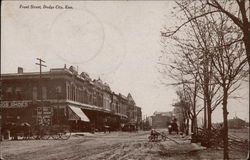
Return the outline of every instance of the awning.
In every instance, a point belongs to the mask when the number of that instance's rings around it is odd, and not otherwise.
[[[80,108],[70,105],[68,105],[70,109],[74,112],[75,115],[73,115],[69,116],[69,120],[79,120],[87,122],[90,122],[89,118],[85,115],[85,114]]]

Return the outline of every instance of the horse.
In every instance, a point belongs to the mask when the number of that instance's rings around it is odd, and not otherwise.
[[[18,140],[18,134],[22,134],[23,135],[23,139],[28,139],[30,136],[31,130],[31,126],[30,124],[26,122],[22,123],[18,123],[8,122],[3,125],[2,132],[5,133],[8,131],[10,131],[10,136],[12,140]]]
[[[106,125],[104,126],[103,127],[104,133],[109,132],[110,134],[111,130],[111,127]]]

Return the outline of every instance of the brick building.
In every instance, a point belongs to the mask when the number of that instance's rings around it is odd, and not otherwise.
[[[152,128],[167,128],[171,121],[173,117],[172,112],[154,112],[153,116],[151,116],[152,120]]]
[[[22,68],[18,68],[18,73],[2,74],[1,77],[1,89],[2,93],[0,107],[0,112],[2,119],[2,123],[9,122],[27,122],[33,125],[38,124],[45,123],[49,125],[52,125],[56,123],[68,123],[73,130],[89,130],[91,126],[101,131],[105,125],[109,125],[115,130],[120,129],[121,123],[125,123],[130,121],[130,112],[136,108],[135,103],[132,107],[129,101],[133,96],[126,97],[112,92],[108,84],[102,82],[100,78],[96,80],[92,80],[87,73],[83,72],[80,75],[72,65],[69,69],[65,67],[63,68],[54,68],[47,72],[42,72],[40,79],[40,73],[36,72],[23,72]],[[131,107],[127,107],[129,103]],[[141,113],[136,114],[140,115]]]

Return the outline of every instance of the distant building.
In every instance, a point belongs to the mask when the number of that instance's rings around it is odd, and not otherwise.
[[[228,122],[228,128],[231,129],[241,129],[246,127],[247,125],[246,121],[243,120],[237,117],[236,117],[232,119],[229,119]]]
[[[167,128],[171,121],[173,116],[172,112],[154,112],[153,116],[151,116],[152,120],[152,128]]]

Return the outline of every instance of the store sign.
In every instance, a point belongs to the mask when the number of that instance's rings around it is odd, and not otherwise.
[[[19,108],[28,107],[28,102],[30,101],[1,101],[0,106],[0,108]]]

